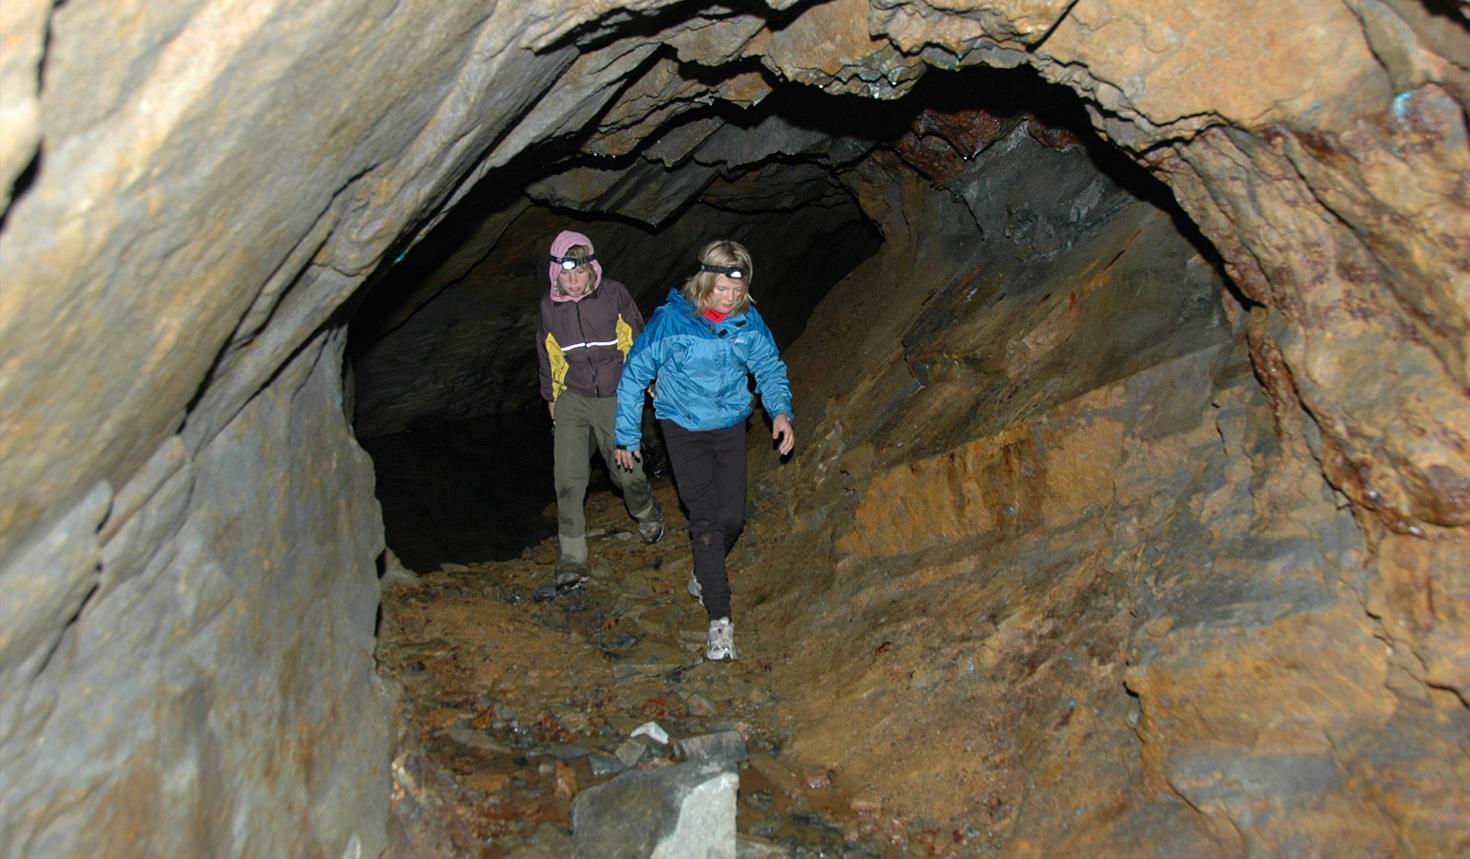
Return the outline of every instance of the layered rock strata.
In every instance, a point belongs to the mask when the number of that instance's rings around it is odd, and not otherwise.
[[[759,522],[790,519],[799,533],[764,535],[793,550],[769,549],[748,590],[746,629],[808,630],[801,641],[776,633],[760,640],[805,729],[793,751],[841,774],[854,789],[879,791],[886,806],[944,818],[966,839],[1008,855],[1329,855],[1363,850],[1421,856],[1466,848],[1469,713],[1455,692],[1425,683],[1413,652],[1394,644],[1367,604],[1375,571],[1371,545],[1342,497],[1326,480],[1299,426],[1285,425],[1252,366],[1251,346],[1271,312],[1247,309],[1224,293],[1211,265],[1167,217],[1075,159],[1046,150],[1020,128],[1000,138],[939,192],[927,190],[892,161],[873,159],[853,180],[884,195],[931,196],[927,204],[899,206],[865,195],[889,239],[881,254],[832,291],[790,358],[800,398],[817,417],[805,455],[783,466],[767,458]],[[889,284],[882,319],[869,311],[872,278]],[[825,559],[796,548],[831,544]],[[970,251],[936,256],[934,245]]]
[[[1218,432],[1231,462],[1245,455],[1255,470],[1212,504],[1253,501],[1243,528],[1276,548],[1238,550],[1240,592],[1187,584],[1155,612],[1158,653],[1118,631],[1139,654],[1128,682],[1143,704],[1138,731],[1148,783],[1188,806],[1129,805],[1128,821],[1192,819],[1230,849],[1293,850],[1280,821],[1305,813],[1314,845],[1395,843],[1403,853],[1464,849],[1464,839],[1440,825],[1459,797],[1423,768],[1463,771],[1465,702],[1470,698],[1470,476],[1464,343],[1470,317],[1466,22],[1461,6],[1386,0],[1214,3],[775,2],[741,12],[666,2],[402,3],[14,1],[0,10],[0,204],[0,768],[4,769],[3,853],[84,852],[93,834],[169,853],[377,855],[386,783],[387,713],[372,690],[370,640],[381,530],[367,493],[369,467],[342,428],[337,309],[483,181],[515,184],[514,159],[552,141],[596,155],[628,154],[655,127],[714,102],[754,105],[787,79],[837,93],[897,99],[931,68],[1027,66],[1084,97],[1097,128],[1165,180],[1252,306],[1244,340],[1267,410],[1253,406],[1254,382],[1218,388],[1222,412],[1244,407],[1247,429]],[[1260,721],[1195,719],[1177,680],[1187,652],[1229,653],[1210,638],[1226,622],[1257,644],[1341,634],[1348,720],[1275,703],[1332,667],[1320,651],[1291,666],[1304,680],[1257,697]],[[1282,594],[1310,567],[1322,588],[1279,616],[1258,589],[1295,538],[1322,547],[1306,567],[1284,562]],[[891,340],[871,340],[875,391],[935,362],[927,354],[895,359]],[[873,334],[905,335],[920,299],[891,296]],[[904,207],[924,194],[870,175],[858,196]],[[692,130],[661,156],[675,163],[705,138]],[[1286,467],[1242,441],[1272,438]],[[1120,436],[1149,440],[1164,431],[1140,422]],[[74,763],[43,764],[55,748],[80,750]],[[1131,528],[1122,503],[1100,521]],[[901,282],[896,254],[874,270]],[[78,820],[131,820],[86,833]],[[1255,616],[1231,621],[1225,607],[1250,604]],[[1261,798],[1247,789],[1265,778],[1280,789]],[[1295,467],[1295,490],[1273,489]],[[1194,598],[1205,614],[1181,624]],[[117,804],[157,800],[136,814]]]

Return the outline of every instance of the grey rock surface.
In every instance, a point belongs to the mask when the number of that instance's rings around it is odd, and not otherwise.
[[[653,227],[659,226],[697,197],[718,175],[717,167],[694,165],[672,172],[658,164],[638,159],[625,169],[605,169],[594,167],[575,167],[528,186],[527,193],[533,198],[549,206],[591,211],[614,212],[637,219]]]
[[[616,757],[599,753],[594,753],[589,756],[589,766],[593,777],[600,777],[620,772],[627,768]]]
[[[615,751],[614,755],[625,768],[635,767],[644,759],[648,752],[648,745],[633,739],[629,739],[622,742]]]
[[[7,48],[0,56],[0,125],[6,133],[0,134],[0,212],[9,201],[16,179],[35,156],[40,136],[40,60],[43,55],[50,4],[47,0],[13,0],[0,9],[0,36]]]
[[[352,442],[339,408],[341,336],[317,338],[212,442],[185,462],[175,447],[146,469],[142,487],[125,486],[117,495],[131,515],[101,551],[100,586],[60,634],[52,657],[22,678],[8,676],[0,739],[0,854],[37,856],[114,855],[121,844],[147,855],[213,855],[230,836],[243,855],[342,854],[355,842],[364,855],[378,855],[386,840],[389,699],[374,675],[372,626],[378,600],[375,562],[383,541],[366,457]],[[76,798],[64,807],[52,803],[59,794]],[[83,569],[98,576],[96,555]]]
[[[681,738],[675,741],[674,746],[675,754],[685,761],[693,763],[711,763],[733,768],[747,757],[746,744],[739,732],[732,730]]]
[[[791,855],[791,851],[767,839],[743,834],[737,837],[737,859],[788,859]]]
[[[603,857],[635,857],[653,859],[680,859],[686,857],[705,859],[733,859],[736,852],[735,810],[739,776],[716,765],[680,764],[661,768],[628,772],[579,794],[573,805],[572,823],[577,859],[599,859]]]

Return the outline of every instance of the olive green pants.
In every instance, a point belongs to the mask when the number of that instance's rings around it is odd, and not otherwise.
[[[591,458],[594,448],[600,453],[607,466],[613,482],[622,492],[624,503],[630,515],[640,523],[660,520],[660,511],[639,461],[631,472],[616,467],[614,459],[614,434],[616,414],[615,397],[595,398],[565,392],[556,399],[556,415],[554,437],[554,476],[558,513],[558,531],[561,559],[587,563],[586,521],[584,503],[591,472]]]

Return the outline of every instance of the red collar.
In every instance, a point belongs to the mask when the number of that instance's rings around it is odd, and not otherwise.
[[[715,323],[720,323],[729,315],[726,313],[722,313],[711,308],[704,312],[704,317]]]

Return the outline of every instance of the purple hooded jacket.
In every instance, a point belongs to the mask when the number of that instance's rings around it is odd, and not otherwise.
[[[543,399],[552,403],[566,390],[586,397],[611,397],[615,394],[626,355],[644,326],[643,317],[625,287],[617,281],[604,278],[600,261],[593,260],[593,284],[586,294],[576,297],[563,295],[556,284],[560,266],[548,261],[549,292],[541,301],[537,340],[537,350],[540,369],[540,392]],[[556,236],[551,245],[550,256],[561,257],[574,245],[583,244],[595,253],[595,248],[588,236],[572,231],[563,231]]]

